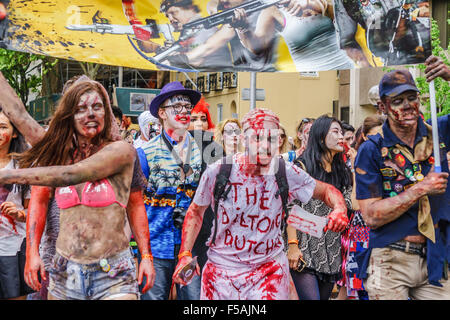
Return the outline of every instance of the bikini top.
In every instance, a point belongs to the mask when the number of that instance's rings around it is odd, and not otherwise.
[[[126,205],[123,204],[116,200],[116,195],[110,183],[107,179],[103,179],[93,182],[86,182],[81,195],[81,202],[74,186],[62,187],[56,188],[55,193],[55,199],[59,208],[61,209],[65,209],[79,205],[84,205],[90,207],[105,207],[115,203],[119,204],[121,207],[126,208]]]

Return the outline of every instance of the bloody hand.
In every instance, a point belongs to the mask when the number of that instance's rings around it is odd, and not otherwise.
[[[342,209],[340,208],[336,209],[334,209],[329,215],[328,217],[329,221],[327,225],[324,229],[324,233],[328,230],[339,233],[344,231],[347,226],[349,222],[347,215],[347,209],[345,208]]]

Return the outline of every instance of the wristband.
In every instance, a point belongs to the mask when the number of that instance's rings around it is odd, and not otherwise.
[[[187,256],[192,257],[192,253],[189,251],[185,251],[181,252],[178,256],[178,259],[180,259],[185,256]]]
[[[288,244],[294,244],[298,245],[299,243],[300,242],[296,239],[291,239],[293,240],[288,240]]]
[[[153,263],[153,258],[152,254],[143,254],[141,257],[142,260],[146,259],[150,259]]]

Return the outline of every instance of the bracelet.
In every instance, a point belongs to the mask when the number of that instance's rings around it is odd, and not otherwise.
[[[18,211],[22,214],[21,215],[19,219],[22,220],[26,221],[27,216],[25,211],[22,210]]]
[[[178,259],[180,259],[185,256],[187,256],[192,257],[192,253],[189,251],[185,251],[181,252],[178,256]]]
[[[293,240],[288,240],[288,244],[294,244],[298,245],[299,243],[300,242],[296,239],[291,239]]]
[[[146,259],[150,259],[153,263],[153,258],[152,254],[148,253],[150,254],[143,254],[141,257],[142,260]]]

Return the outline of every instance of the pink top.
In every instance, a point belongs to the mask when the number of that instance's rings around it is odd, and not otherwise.
[[[110,183],[107,179],[103,179],[93,182],[87,182],[82,192],[81,202],[74,186],[62,187],[57,188],[55,192],[55,199],[60,209],[65,209],[79,205],[84,205],[90,207],[105,207],[110,205],[116,203],[125,208],[127,206],[116,200],[116,195]]]

